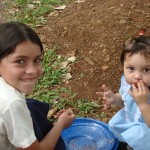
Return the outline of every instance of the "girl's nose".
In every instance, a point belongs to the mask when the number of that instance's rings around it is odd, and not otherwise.
[[[29,74],[33,74],[37,73],[37,69],[35,65],[33,64],[29,64],[26,69],[26,73]]]
[[[137,80],[141,80],[141,73],[140,72],[136,72],[135,75],[135,79]]]

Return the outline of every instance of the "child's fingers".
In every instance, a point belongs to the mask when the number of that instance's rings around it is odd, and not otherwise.
[[[137,86],[134,84],[132,84],[132,91],[136,91],[137,93],[139,86],[137,82]]]
[[[132,91],[130,90],[128,90],[128,93],[133,97]]]
[[[71,108],[66,109],[68,110],[63,110],[65,109],[58,111],[60,112],[57,112],[55,116],[54,117],[54,118],[58,118],[59,116],[65,112],[70,116],[74,113],[73,112]]]
[[[58,118],[64,111],[65,113],[65,110],[61,110],[55,114],[54,117],[54,118]]]
[[[103,99],[109,100],[111,96],[112,96],[110,92],[104,92]]]
[[[109,90],[107,86],[106,85],[102,85],[102,90],[103,88],[104,92],[107,92]]]
[[[111,106],[105,103],[103,106],[104,110],[106,110]]]
[[[137,83],[138,87],[139,88],[137,88],[139,92],[143,91],[144,85],[140,82]]]
[[[101,96],[103,97],[104,93],[105,92],[96,92],[96,95]]]
[[[134,91],[137,92],[141,92],[146,91],[146,87],[141,79],[140,82],[137,82],[137,87],[133,84],[132,86]]]
[[[105,99],[103,99],[103,104],[104,110],[106,110],[111,106],[109,101],[108,101]]]
[[[104,111],[105,110],[107,110],[107,105],[105,103],[103,106]]]
[[[104,93],[108,92],[109,91],[110,91],[106,85],[102,85],[102,88],[103,92],[96,92],[96,95],[103,97],[104,97]]]
[[[73,114],[73,110],[70,108],[69,107],[66,111],[68,115],[72,115]]]
[[[140,80],[141,88],[144,90],[142,91],[147,91],[147,88],[142,80]]]

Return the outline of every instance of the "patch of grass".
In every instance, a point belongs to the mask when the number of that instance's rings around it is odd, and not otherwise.
[[[58,99],[59,97],[59,93],[64,90],[60,88],[59,85],[62,81],[62,74],[64,74],[66,73],[66,69],[64,67],[62,70],[61,66],[61,62],[65,61],[64,60],[64,58],[58,56],[55,51],[56,51],[57,47],[53,47],[55,48],[45,50],[45,52],[43,60],[43,76],[38,81],[35,86],[34,92],[29,95],[33,97],[33,98],[40,99],[42,101],[49,102],[47,103],[52,103],[52,101]]]
[[[95,107],[96,108],[100,108],[100,107],[96,102],[92,102],[88,101],[85,99],[80,99],[78,100],[76,106],[77,104],[77,109],[78,107],[80,111],[79,112],[77,115],[80,116],[87,116],[87,114],[94,114]]]
[[[59,57],[56,53],[57,47],[55,47],[51,49],[46,49],[45,52],[43,60],[43,76],[38,81],[35,86],[34,91],[28,95],[26,96],[30,97],[46,102],[47,102],[53,107],[58,107],[58,109],[64,109],[67,107],[75,108],[79,109],[79,112],[77,113],[77,117],[87,117],[89,113],[90,114],[94,113],[94,109],[99,107],[98,103],[93,102],[89,102],[91,101],[83,99],[76,100],[77,93],[73,93],[71,89],[71,87],[62,87],[62,75],[66,74],[67,72],[66,68],[61,69],[61,63],[66,60],[64,59],[66,58]],[[35,0],[37,1],[29,0],[13,0],[9,5],[9,10],[11,10],[12,14],[10,21],[19,21],[29,25],[33,27],[41,26],[47,23],[47,16],[50,12],[55,11],[56,11],[53,7],[65,4],[73,0]],[[80,77],[83,78],[85,74],[81,74]]]
[[[30,0],[15,0],[15,2],[11,4],[14,6],[10,6],[11,8],[14,7],[12,15],[10,20],[13,21],[18,21],[22,22],[26,24],[30,24],[34,27],[40,26],[46,24],[47,22],[47,15],[51,12],[55,10],[55,7],[53,6],[59,6],[65,4],[66,4],[72,0],[69,0],[36,0],[37,1]]]
[[[64,60],[65,62],[65,58],[59,57],[58,56],[56,53],[57,47],[52,48],[54,49],[47,49],[45,52],[43,60],[43,75],[42,77],[36,84],[34,91],[29,95],[28,96],[42,101],[47,102],[53,107],[56,107],[61,110],[61,109],[65,109],[67,107],[79,109],[79,111],[77,114],[78,117],[82,117],[87,116],[90,112],[90,114],[93,113],[94,115],[94,109],[100,107],[96,102],[91,102],[85,99],[74,100],[76,99],[77,93],[73,93],[70,86],[66,87],[62,87],[61,85],[62,81],[62,76],[64,73],[65,75],[67,70],[64,67],[62,70],[61,64]]]

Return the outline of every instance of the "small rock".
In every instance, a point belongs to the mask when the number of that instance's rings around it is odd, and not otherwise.
[[[99,44],[97,42],[93,42],[92,45],[93,47],[97,47]]]
[[[73,3],[82,3],[86,1],[84,0],[78,0]]]
[[[89,51],[89,54],[93,53],[93,51]]]
[[[120,20],[120,24],[124,24],[128,22],[125,20]]]
[[[76,57],[74,56],[70,57],[67,59],[67,61],[72,63],[76,61]]]
[[[35,7],[33,6],[35,5],[31,4],[26,5],[29,7],[27,8],[33,9]]]
[[[66,8],[66,5],[61,5],[63,6],[56,7],[55,10],[62,10]]]
[[[108,67],[110,66],[102,66],[102,70],[105,71],[110,68]]]
[[[66,61],[61,63],[61,67],[62,69],[66,68],[69,63],[70,62]]]
[[[87,64],[94,65],[94,62],[92,61],[87,58],[84,59],[89,63]]]
[[[64,81],[66,81],[72,78],[72,75],[70,73],[66,73],[68,74],[64,75]]]
[[[108,57],[104,59],[105,64],[106,63],[110,61],[110,58]]]
[[[67,72],[70,73],[71,73],[72,69],[69,65],[67,68]]]

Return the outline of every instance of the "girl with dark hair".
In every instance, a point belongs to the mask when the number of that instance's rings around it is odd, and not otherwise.
[[[124,74],[121,78],[121,85],[118,93],[115,94],[105,85],[102,86],[104,92],[97,92],[98,95],[102,96],[107,106],[111,104],[114,104],[122,107],[122,109],[116,113],[113,117],[109,122],[109,127],[113,134],[118,138],[120,142],[118,150],[131,150],[129,149],[138,150],[148,150],[150,146],[150,114],[150,89],[149,91],[150,83],[150,37],[148,36],[141,35],[138,37],[133,39],[125,45],[123,50],[121,54],[121,62],[123,66]]]
[[[62,138],[60,136],[63,129],[70,126],[75,117],[71,112],[65,111],[59,116],[54,126],[52,124],[47,118],[47,115],[49,107],[47,103],[44,103],[36,100],[30,99],[25,99],[25,94],[30,93],[33,89],[37,80],[42,74],[42,67],[43,47],[40,39],[33,29],[22,23],[16,22],[12,22],[8,23],[4,23],[0,24],[0,150],[14,150],[16,149],[21,150],[25,149],[26,150],[66,150],[66,148]]]

